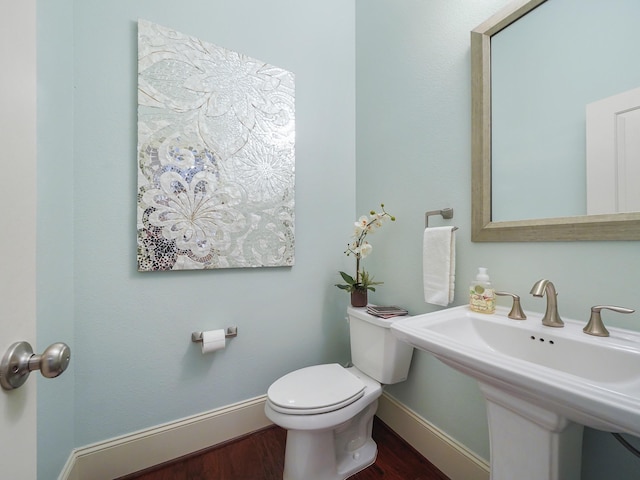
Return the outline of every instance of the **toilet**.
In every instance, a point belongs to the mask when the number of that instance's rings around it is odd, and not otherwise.
[[[368,314],[365,308],[348,307],[352,363],[352,367],[344,367],[338,364],[325,364],[303,368],[287,374],[274,382],[268,389],[265,410],[266,416],[277,425],[287,430],[284,473],[283,480],[343,480],[374,463],[377,453],[377,446],[372,437],[373,419],[384,384],[392,384],[404,381],[407,377],[414,348],[398,340],[391,333],[390,326],[398,318],[384,319]]]

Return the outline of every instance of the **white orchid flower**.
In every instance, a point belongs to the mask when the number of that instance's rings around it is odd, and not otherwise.
[[[356,236],[360,234],[363,230],[367,229],[369,221],[369,220],[367,216],[362,216],[354,223],[356,234]]]
[[[371,254],[373,247],[365,239],[368,234],[372,233],[383,225],[383,221],[388,218],[395,222],[395,218],[384,210],[384,204],[381,204],[382,212],[378,213],[374,211],[370,211],[370,217],[366,215],[361,216],[354,224],[355,228],[353,238],[344,253],[347,255],[354,255],[356,259],[356,275],[354,280],[356,285],[360,285],[362,289],[361,280],[365,289],[375,290],[369,286],[381,283],[369,281],[370,277],[364,271],[360,269],[360,260]],[[351,290],[353,284],[347,285],[337,285],[339,288]],[[352,278],[343,272],[340,272],[343,279]]]
[[[367,256],[371,253],[373,248],[372,245],[367,242],[364,243],[364,244],[360,246],[360,256],[361,258],[365,258]]]

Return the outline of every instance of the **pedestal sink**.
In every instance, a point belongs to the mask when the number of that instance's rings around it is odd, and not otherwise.
[[[542,314],[527,312],[527,320],[512,320],[507,317],[508,309],[499,306],[492,315],[471,312],[467,305],[397,320],[391,327],[393,334],[414,347],[431,353],[447,365],[478,380],[487,403],[491,450],[491,480],[580,480],[582,426],[640,436],[640,332],[609,327],[610,337],[596,337],[584,334],[582,330],[588,318],[588,307],[584,321],[565,320],[565,328],[552,328],[541,325]]]

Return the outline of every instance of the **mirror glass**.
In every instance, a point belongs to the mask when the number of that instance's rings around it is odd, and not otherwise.
[[[640,33],[637,22],[640,17],[640,2],[636,0],[597,0],[588,2],[573,0],[548,0],[491,38],[492,220],[497,221],[579,215],[587,215],[586,138],[586,105],[640,87],[640,62],[636,62]],[[598,213],[616,213],[622,210],[613,208]]]
[[[640,99],[634,116],[624,117],[630,109],[621,108],[619,96],[632,91],[640,98],[640,64],[633,61],[640,34],[632,19],[640,18],[640,1],[629,0],[517,0],[471,32],[472,84],[472,241],[630,240],[640,240],[640,193],[634,194],[640,181],[640,140],[628,146],[624,169],[612,153],[607,168],[610,173],[592,166],[603,154],[601,146],[612,142],[614,152],[621,150],[616,138],[603,140],[600,132],[610,130],[608,124],[592,120],[603,116],[629,137],[640,138]],[[607,190],[630,191],[629,206],[619,207],[617,197],[609,202]],[[617,185],[632,174],[639,175],[634,183]],[[607,196],[607,201],[590,199]]]

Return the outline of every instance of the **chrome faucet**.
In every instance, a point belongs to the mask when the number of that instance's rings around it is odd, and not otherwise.
[[[563,327],[564,323],[559,315],[557,307],[557,293],[553,284],[550,280],[542,279],[535,283],[530,292],[534,297],[542,297],[546,292],[547,301],[546,312],[542,319],[542,324],[546,326],[555,327]]]

